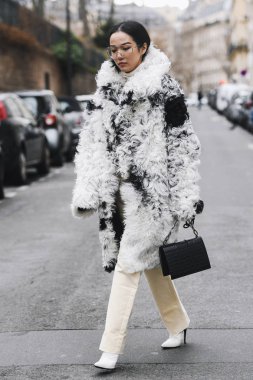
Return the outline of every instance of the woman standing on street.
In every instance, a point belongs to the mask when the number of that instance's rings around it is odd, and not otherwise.
[[[141,273],[144,272],[162,319],[170,335],[162,345],[163,349],[177,347],[184,343],[186,330],[189,325],[189,318],[180,300],[174,285],[169,277],[163,277],[160,266],[158,248],[178,220],[169,241],[175,241],[180,221],[191,219],[199,210],[198,170],[200,147],[198,139],[193,130],[185,104],[183,93],[178,84],[169,74],[170,62],[166,55],[154,47],[146,30],[142,25],[134,21],[126,21],[114,26],[110,32],[108,52],[110,59],[104,62],[96,77],[97,89],[93,100],[87,108],[88,117],[82,130],[75,160],[77,178],[73,193],[72,209],[74,216],[88,216],[98,210],[100,225],[99,235],[102,247],[103,267],[108,272],[115,270],[108,307],[105,328],[99,348],[103,353],[99,361],[94,364],[97,368],[114,369],[119,355],[123,353],[128,323]]]

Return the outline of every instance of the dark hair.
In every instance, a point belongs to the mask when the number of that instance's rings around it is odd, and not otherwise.
[[[150,43],[151,42],[150,37],[147,31],[143,25],[136,21],[128,20],[130,21],[124,21],[117,24],[113,26],[109,32],[108,41],[108,46],[110,43],[110,38],[113,33],[121,31],[131,36],[135,42],[139,49],[140,48],[145,44],[143,43],[147,43],[147,49],[145,53],[143,54],[142,59],[143,61],[147,54]],[[112,59],[111,58],[112,63],[117,70],[117,71],[121,71],[120,70]]]

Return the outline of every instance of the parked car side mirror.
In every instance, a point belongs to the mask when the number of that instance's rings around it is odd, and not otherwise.
[[[65,114],[66,113],[70,113],[74,111],[74,110],[71,106],[67,106],[64,110],[63,113]]]

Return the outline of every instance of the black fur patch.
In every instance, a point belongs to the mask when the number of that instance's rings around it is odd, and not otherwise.
[[[113,102],[117,105],[120,103],[118,103],[118,99],[117,97],[114,89],[112,88],[111,83],[108,83],[108,85],[104,86],[101,87],[101,91],[103,92],[103,96],[107,99],[112,101]]]
[[[104,201],[102,201],[101,203],[101,207],[104,211],[106,209],[107,205],[108,204]]]
[[[126,104],[127,105],[129,105],[133,103],[133,91],[129,91],[126,96],[126,98],[122,100],[120,105],[122,106]]]
[[[164,96],[162,92],[158,92],[151,96],[148,96],[148,99],[150,103],[152,108],[153,108],[162,104]]]
[[[112,216],[112,226],[115,233],[115,239],[118,247],[119,249],[121,239],[125,228],[121,207],[123,207],[122,204],[123,206],[122,200],[120,196],[120,191],[118,190],[115,194],[115,201]]]
[[[95,101],[90,100],[92,101],[88,101],[87,104],[86,108],[88,112],[91,112],[97,109],[102,109],[102,106],[95,106],[97,105],[93,102]]]
[[[140,193],[142,197],[142,201],[144,205],[149,203],[149,196],[147,191],[146,190],[143,186],[143,181],[146,176],[145,172],[144,174],[140,176],[137,172],[136,167],[133,165],[131,165],[129,169],[129,175],[127,179],[127,182],[130,182],[133,186],[136,191]]]
[[[107,226],[106,223],[106,219],[104,218],[100,218],[99,221],[99,227],[100,231],[105,230]]]
[[[165,104],[165,119],[167,126],[172,127],[177,127],[182,126],[188,119],[189,121],[189,115],[185,102],[184,96],[183,94],[173,99],[168,99]]]
[[[183,131],[179,133],[176,137],[178,138],[182,138],[190,135],[186,132],[188,131],[183,130]]]

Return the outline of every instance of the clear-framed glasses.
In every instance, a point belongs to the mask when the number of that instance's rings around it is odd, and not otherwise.
[[[137,46],[132,46],[128,45],[130,46],[111,47],[107,47],[107,52],[110,57],[114,59],[115,58],[116,58],[118,53],[120,53],[120,55],[124,57],[133,53],[133,49],[137,48]]]

